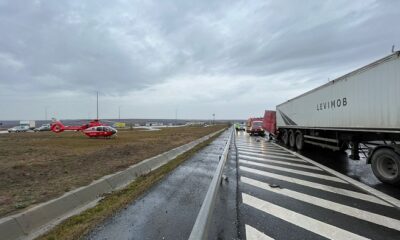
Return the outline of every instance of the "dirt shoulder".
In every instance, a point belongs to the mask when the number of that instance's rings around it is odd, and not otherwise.
[[[78,132],[68,132],[56,134],[50,132],[7,134],[0,135],[0,217],[12,214],[37,204],[59,196],[66,192],[89,183],[103,176],[126,168],[131,165],[194,140],[223,128],[223,124],[210,127],[193,127],[167,128],[157,131],[148,131],[134,130],[118,132],[118,137],[114,139],[90,139]]]

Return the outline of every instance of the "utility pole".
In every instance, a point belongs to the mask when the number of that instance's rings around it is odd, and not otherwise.
[[[48,119],[48,110],[49,106],[45,106],[45,121],[49,120]]]
[[[97,118],[96,118],[98,121],[99,117],[99,110],[98,99],[99,93],[97,90],[96,94],[97,92],[97,99],[96,103],[97,111],[97,116],[96,114]]]
[[[176,108],[175,111],[175,125],[177,125],[178,119],[178,108]]]
[[[121,106],[119,106],[118,109],[118,118],[120,122],[121,116]]]
[[[215,113],[212,114],[213,118],[213,126],[215,123]]]

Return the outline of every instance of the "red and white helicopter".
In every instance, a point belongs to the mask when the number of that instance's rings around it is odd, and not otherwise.
[[[66,126],[59,121],[54,119],[53,118],[53,122],[51,125],[51,131],[55,132],[56,133],[60,133],[64,131],[80,131],[84,133],[86,135],[91,138],[108,138],[116,134],[117,132],[118,131],[114,128],[110,126],[108,126],[102,123],[97,119],[91,121],[87,124],[86,124],[79,126]]]

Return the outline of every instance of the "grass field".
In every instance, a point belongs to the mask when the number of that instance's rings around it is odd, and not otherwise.
[[[210,127],[195,127],[165,128],[159,131],[151,131],[131,130],[118,132],[118,136],[113,139],[91,139],[78,132],[66,132],[59,134],[50,132],[7,134],[0,134],[0,216],[10,215],[31,206],[59,196],[66,192],[89,183],[105,175],[124,169],[131,165],[211,133],[224,127],[224,124]]]

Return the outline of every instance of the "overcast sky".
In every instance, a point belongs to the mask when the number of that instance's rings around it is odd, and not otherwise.
[[[100,118],[117,118],[120,105],[122,118],[175,118],[176,109],[179,118],[208,119],[215,113],[217,119],[238,119],[261,115],[265,109],[274,109],[276,105],[348,72],[390,54],[393,43],[400,49],[399,13],[400,1],[343,0],[325,1],[270,1],[178,0],[174,1],[92,0],[50,0],[44,1],[0,0],[0,119],[44,119],[47,106],[48,116],[63,119],[94,118],[96,114],[96,91],[100,91]]]

